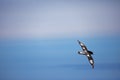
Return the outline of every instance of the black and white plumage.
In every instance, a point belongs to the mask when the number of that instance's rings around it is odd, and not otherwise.
[[[91,64],[92,68],[94,68],[94,61],[91,55],[94,53],[90,51],[89,51],[85,45],[81,42],[78,40],[78,42],[81,47],[83,51],[78,51],[78,54],[85,55],[87,56],[85,57],[87,57],[90,64]]]

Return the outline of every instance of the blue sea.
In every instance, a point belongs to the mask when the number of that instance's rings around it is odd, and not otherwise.
[[[0,80],[120,80],[120,38],[116,37],[102,37],[98,38],[79,38],[79,40],[83,42],[87,47],[90,50],[94,52],[94,55],[92,55],[94,59],[95,63],[95,67],[93,70],[92,68],[88,61],[86,57],[77,53],[81,48],[77,42],[77,38],[66,38],[46,39],[1,39],[0,42]]]

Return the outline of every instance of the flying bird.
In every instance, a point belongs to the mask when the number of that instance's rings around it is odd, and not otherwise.
[[[81,47],[83,51],[78,51],[78,54],[83,55],[85,55],[88,59],[88,60],[91,65],[93,69],[94,67],[94,61],[91,55],[93,55],[93,52],[88,50],[86,46],[81,42],[78,40],[78,42]]]

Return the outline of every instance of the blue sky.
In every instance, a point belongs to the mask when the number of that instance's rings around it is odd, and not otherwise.
[[[13,0],[0,0],[0,25],[0,38],[47,38],[66,37],[80,37],[87,36],[85,37],[104,36],[119,35],[120,31],[120,9],[120,1],[111,1],[113,0],[106,1],[108,0],[102,1],[94,1],[70,0],[71,1],[65,0],[58,1],[60,0],[50,0],[52,1],[47,0],[43,1],[43,0],[38,1],[38,0]]]
[[[89,49],[96,53],[95,60],[97,57],[97,61],[101,63],[102,62],[119,63],[119,55],[120,41],[119,43],[120,37],[120,9],[119,11],[120,5],[120,1],[111,1],[113,0],[107,1],[81,1],[83,0],[77,1],[78,0],[73,1],[69,1],[65,0],[57,1],[52,0],[52,1],[47,0],[45,1],[40,0],[40,1],[35,0],[31,1],[17,0],[18,1],[10,0],[12,1],[4,0],[0,0],[0,30],[1,48],[4,48],[6,42],[4,41],[2,44],[2,40],[9,39],[8,40],[8,46],[10,42],[11,43],[10,39],[18,39],[18,44],[20,40],[22,40],[26,39],[26,42],[30,40],[31,44],[28,45],[32,45],[32,42],[37,42],[34,40],[41,41],[41,39],[43,43],[41,44],[40,45],[38,41],[39,47],[44,44],[45,48],[48,49],[57,49],[59,52],[59,48],[64,50],[62,55],[64,55],[65,51],[67,51],[62,48],[64,46],[68,46],[67,42],[69,43],[69,47],[68,48],[71,52],[76,54],[77,52],[80,48],[77,42],[78,39],[82,41],[87,45]],[[22,41],[20,41],[21,45],[25,46],[27,42],[22,43]],[[50,42],[51,46],[51,48],[49,48],[49,43],[48,46],[46,42]],[[16,42],[14,43],[14,40],[13,40],[13,44],[15,44],[16,44]],[[41,48],[41,50],[45,50],[42,47]],[[55,46],[54,45],[54,44],[60,44]],[[59,43],[62,42],[63,40],[63,43]],[[104,55],[104,57],[101,56]],[[107,56],[107,61],[106,59]]]
[[[1,63],[0,70],[0,80],[35,80],[33,79],[40,80],[69,80],[120,80],[120,57],[119,59],[120,53],[120,1],[116,0],[94,0],[90,1],[86,0],[0,0],[0,65]],[[89,50],[93,51],[94,53],[93,57],[95,61],[95,68],[91,70],[91,66],[88,61],[86,57],[78,54],[77,51],[82,49],[77,42],[77,39],[81,41],[87,46]],[[87,73],[87,78],[86,76]]]

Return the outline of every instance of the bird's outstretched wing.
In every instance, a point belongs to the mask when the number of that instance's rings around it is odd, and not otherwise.
[[[77,40],[83,51],[86,51],[84,50],[88,51],[86,46],[81,42],[78,40]]]
[[[86,55],[90,64],[91,64],[92,68],[94,68],[94,61],[91,55],[87,54],[89,55]]]
[[[94,53],[88,50],[87,49],[87,48],[83,43],[78,40],[78,42],[81,47],[83,51],[83,53],[82,52],[80,53],[79,51],[79,54],[83,54],[84,52],[84,55],[86,55],[90,64],[91,64],[92,68],[94,68],[94,60],[91,55]]]

